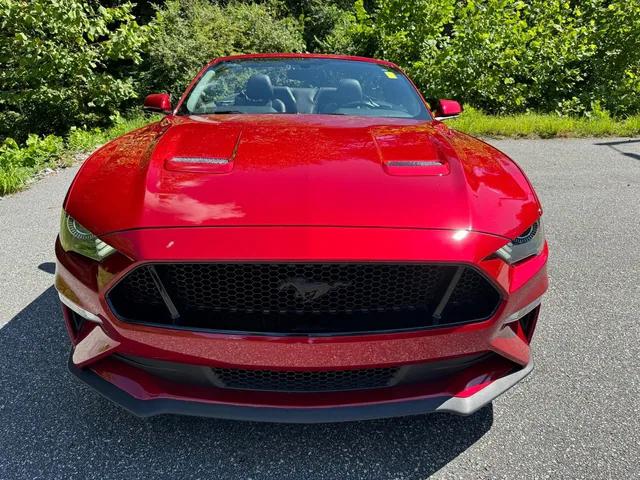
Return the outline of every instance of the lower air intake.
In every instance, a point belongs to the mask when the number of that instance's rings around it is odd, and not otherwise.
[[[379,368],[355,370],[321,371],[289,371],[249,370],[214,368],[212,371],[222,388],[272,391],[309,392],[340,391],[379,388],[392,386],[394,382],[394,377],[399,368]]]
[[[435,381],[439,379],[453,376],[466,369],[481,362],[489,362],[498,358],[496,354],[488,352],[473,354],[422,363],[397,366],[366,368],[356,368],[337,370],[279,370],[211,367],[178,363],[161,360],[115,354],[113,357],[147,373],[154,377],[179,384],[237,390],[304,393],[328,392],[390,388],[398,386]]]

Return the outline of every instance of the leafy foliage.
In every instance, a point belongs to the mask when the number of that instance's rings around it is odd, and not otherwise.
[[[85,127],[72,127],[65,140],[65,149],[69,152],[90,152],[98,146],[106,143],[113,139],[138,128],[140,128],[155,120],[159,120],[161,117],[155,114],[150,116],[137,114],[128,118],[118,116],[113,125],[106,129],[96,128],[89,129]]]
[[[591,105],[605,109],[615,115],[622,115],[640,112],[640,1],[607,0],[586,0],[579,2],[582,20],[588,25],[590,41],[596,46],[596,52],[588,60],[584,68],[586,73],[584,82],[577,94],[577,100],[582,106]]]
[[[144,126],[154,120],[158,120],[159,116],[138,115],[128,118],[116,117],[113,125],[106,129],[96,128],[72,128],[66,138],[54,135],[40,137],[31,133],[21,147],[13,138],[7,138],[0,146],[0,196],[19,190],[27,184],[30,178],[45,169],[66,166],[71,163],[76,155],[91,151],[98,146],[130,131]]]
[[[27,132],[49,133],[66,131],[71,124],[103,124],[119,107],[124,100],[134,97],[136,93],[131,75],[132,67],[141,60],[141,47],[145,40],[145,29],[137,24],[131,13],[132,4],[128,3],[106,9],[94,1],[66,0],[0,0],[0,129],[0,137],[12,135],[23,140]]]
[[[278,18],[274,7],[267,4],[249,4],[234,2],[225,5],[221,5],[203,0],[169,0],[163,8],[159,9],[154,20],[150,23],[151,37],[146,53],[145,71],[142,76],[146,91],[169,91],[174,98],[178,98],[198,70],[214,57],[232,54],[286,51],[292,52],[304,51],[305,47],[301,24],[293,18]]]
[[[36,135],[29,135],[25,143],[24,147],[20,147],[15,140],[8,138],[0,145],[0,196],[21,188],[32,175],[43,168],[54,166],[63,150],[63,140],[59,137],[52,135],[41,138]]]
[[[322,45],[323,51],[351,53],[385,58],[403,66],[429,97],[453,97],[492,113],[502,113],[534,110],[567,114],[597,114],[604,109],[615,114],[626,114],[640,111],[640,3],[617,0],[590,0],[582,2],[535,0],[379,0],[366,8],[363,0],[356,0],[346,22],[337,23]]]
[[[324,41],[334,30],[336,25],[342,22],[349,17],[348,11],[353,5],[353,0],[267,0],[267,4],[273,6],[280,17],[285,17],[289,16],[298,19],[302,26],[304,40],[307,51],[317,51],[321,49]]]

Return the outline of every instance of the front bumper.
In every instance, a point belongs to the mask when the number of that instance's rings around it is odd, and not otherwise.
[[[462,415],[470,415],[489,403],[528,375],[533,370],[533,362],[492,382],[480,390],[466,397],[439,395],[422,398],[355,405],[349,405],[318,407],[287,407],[240,405],[218,402],[208,402],[165,397],[143,400],[135,397],[102,377],[90,369],[82,369],[76,366],[70,356],[68,364],[69,371],[106,398],[138,417],[147,417],[164,414],[174,414],[237,420],[285,423],[327,423],[397,417],[438,412],[446,412]]]
[[[119,321],[110,311],[103,295],[122,273],[140,263],[115,258],[100,265],[57,249],[56,287],[65,298],[96,317],[97,321],[79,322],[68,305],[63,308],[74,347],[68,364],[72,373],[111,400],[137,415],[143,416],[170,413],[238,419],[286,422],[328,422],[399,416],[439,411],[467,415],[484,406],[527,375],[533,369],[529,345],[539,308],[531,315],[527,308],[537,303],[547,287],[546,265],[547,249],[540,255],[514,268],[497,259],[486,260],[487,254],[498,249],[505,240],[471,232],[467,239],[468,245],[448,245],[449,231],[400,231],[373,229],[324,229],[316,234],[305,228],[303,242],[295,232],[260,231],[261,245],[251,244],[251,254],[242,238],[255,238],[260,229],[179,229],[129,232],[108,241],[131,258],[158,261],[175,259],[202,260],[212,257],[203,249],[188,250],[193,243],[222,246],[223,260],[243,258],[254,260],[309,260],[324,258],[340,261],[351,259],[425,261],[452,261],[472,264],[482,269],[504,291],[504,300],[493,317],[482,322],[430,330],[335,337],[285,337],[219,334],[131,324]],[[119,361],[117,356],[125,355],[207,367],[278,370],[331,370],[388,367],[429,362],[489,352],[494,355],[492,359],[433,382],[399,386],[385,389],[307,394],[284,392],[259,392],[187,385],[169,381]],[[526,312],[532,319],[526,328],[517,321],[518,312]],[[428,260],[424,258],[424,244],[433,246]],[[127,246],[144,245],[142,250],[127,250]],[[398,243],[406,246],[399,252]]]

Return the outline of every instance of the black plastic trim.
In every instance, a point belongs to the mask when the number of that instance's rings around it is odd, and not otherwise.
[[[286,407],[253,407],[166,399],[140,400],[135,398],[99,376],[90,369],[81,369],[74,364],[70,355],[68,362],[68,369],[73,375],[94,389],[104,397],[138,417],[148,417],[164,414],[173,414],[236,420],[254,421],[278,423],[329,423],[386,418],[432,413],[450,397],[446,396],[430,397],[425,399],[393,402],[358,406],[332,407],[321,408],[317,407],[304,408]]]

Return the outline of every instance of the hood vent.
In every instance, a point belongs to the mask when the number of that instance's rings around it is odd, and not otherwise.
[[[408,176],[425,175],[432,176],[445,175],[450,172],[446,164],[436,160],[390,160],[383,162],[383,166],[386,172],[391,175],[403,175]]]
[[[374,130],[372,136],[377,147],[383,168],[387,174],[398,176],[437,176],[449,174],[448,164],[441,153],[437,142],[433,137],[430,127],[403,127],[381,127]]]
[[[416,160],[395,160],[386,162],[386,165],[394,167],[425,167],[442,166],[443,164],[438,161]]]
[[[165,161],[165,169],[173,171],[198,172],[205,173],[226,173],[232,170],[233,166],[233,162],[227,158],[205,157],[177,157],[179,156],[170,158]]]

